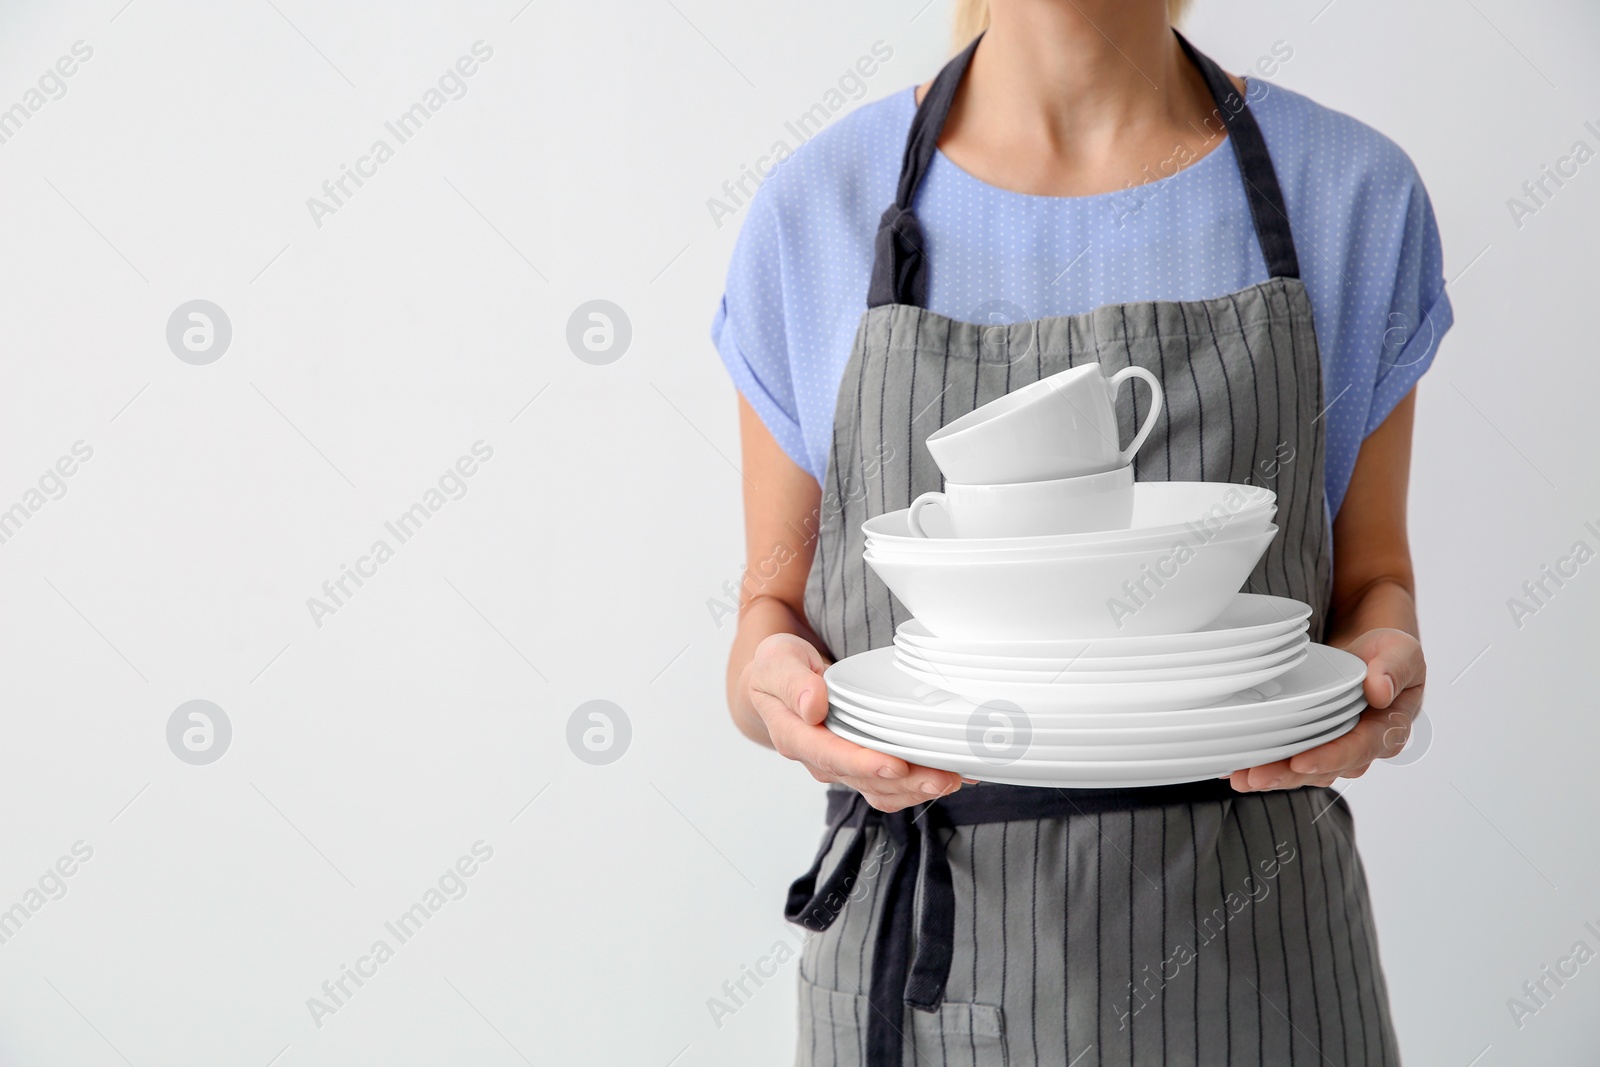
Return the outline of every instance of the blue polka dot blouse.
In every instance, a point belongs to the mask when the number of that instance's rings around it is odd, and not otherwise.
[[[1338,511],[1360,446],[1428,368],[1453,315],[1444,287],[1439,234],[1428,196],[1409,158],[1387,138],[1355,120],[1272,83],[1251,80],[1248,95],[1284,190],[1322,356],[1328,440],[1326,490],[1330,515]],[[1223,143],[1175,173],[1117,192],[1069,199],[1021,194],[988,185],[937,154],[914,204],[933,264],[928,305],[936,313],[966,321],[1010,321],[1084,312],[1105,304],[1159,299],[1192,300],[1223,295],[1266,280],[1266,268],[1252,227],[1243,184],[1230,147]],[[838,388],[865,302],[878,217],[891,201],[915,101],[910,88],[858,109],[817,133],[772,170],[747,203],[723,201],[744,218],[711,334],[734,382],[790,457],[820,480],[825,473]]]

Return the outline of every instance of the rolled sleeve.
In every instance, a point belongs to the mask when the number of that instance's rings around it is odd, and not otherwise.
[[[1374,432],[1412,389],[1431,365],[1444,335],[1453,323],[1453,309],[1445,288],[1440,234],[1431,204],[1419,177],[1411,170],[1410,191],[1404,202],[1404,218],[1400,225],[1402,237],[1396,260],[1394,285],[1373,380],[1373,390],[1364,430],[1366,436]]]
[[[1409,329],[1396,325],[1390,331],[1405,330],[1405,335],[1397,349],[1386,348],[1379,369],[1365,431],[1368,436],[1377,429],[1394,409],[1410,392],[1430,367],[1438,350],[1440,340],[1453,324],[1453,309],[1447,293],[1441,290],[1432,305],[1415,318],[1416,325]]]
[[[713,342],[721,359],[736,387],[786,454],[803,468],[808,466],[803,431],[795,412],[794,397],[786,374],[777,386],[776,394],[762,379],[746,350],[740,343],[733,319],[729,312],[729,301],[725,294],[714,316],[711,333]]]

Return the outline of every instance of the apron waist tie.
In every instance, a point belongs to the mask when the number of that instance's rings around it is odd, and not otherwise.
[[[1161,805],[1224,800],[1235,795],[1227,779],[1210,779],[1173,786],[1120,790],[1072,790],[994,785],[968,786],[951,795],[894,813],[878,812],[855,790],[832,789],[827,796],[828,831],[810,869],[789,887],[784,917],[814,933],[828,929],[840,917],[859,880],[876,876],[880,860],[866,864],[867,827],[877,827],[892,847],[879,925],[875,935],[868,996],[867,1063],[892,1067],[901,1063],[903,1006],[930,1013],[942,1007],[954,949],[955,893],[946,846],[957,826],[1052,818]],[[838,863],[819,887],[820,872],[843,830],[854,831]]]

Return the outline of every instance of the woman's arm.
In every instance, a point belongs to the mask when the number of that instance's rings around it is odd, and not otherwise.
[[[828,664],[816,647],[819,642],[806,621],[803,603],[805,586],[815,552],[815,532],[821,525],[822,496],[816,481],[787,456],[742,396],[739,402],[745,495],[746,571],[741,587],[739,623],[727,668],[728,704],[736,726],[748,737],[802,764],[821,782],[839,781],[863,793],[874,807],[891,812],[956,790],[962,779],[953,773],[909,765],[905,761],[847,742],[822,726],[829,704],[822,672]]]
[[[774,742],[752,702],[747,676],[757,648],[769,637],[780,634],[795,635],[812,648],[819,643],[806,620],[803,605],[804,589],[815,552],[815,541],[804,533],[817,528],[822,495],[817,482],[784,452],[742,395],[739,399],[744,503],[746,562],[740,588],[738,626],[730,656],[727,681],[729,706],[737,728],[749,738],[772,748]],[[795,700],[812,694],[807,678],[795,678]],[[818,654],[815,668],[819,670],[827,664]]]
[[[1354,729],[1339,738],[1286,760],[1233,773],[1232,784],[1240,791],[1330,784],[1339,777],[1360,778],[1375,759],[1393,757],[1406,746],[1412,721],[1421,710],[1426,667],[1418,637],[1413,571],[1406,529],[1406,509],[1415,403],[1414,388],[1362,444],[1349,486],[1333,528],[1335,562],[1331,614],[1326,642],[1360,656],[1369,665],[1364,692],[1369,705]]]

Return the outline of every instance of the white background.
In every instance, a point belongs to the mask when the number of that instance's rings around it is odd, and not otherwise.
[[[0,548],[0,909],[13,905],[80,839],[94,854],[0,951],[0,1063],[32,1065],[599,1063],[655,1067],[788,1062],[793,1032],[793,963],[719,1026],[706,1002],[783,937],[782,890],[809,861],[821,826],[820,786],[737,736],[723,710],[723,663],[731,633],[706,608],[742,567],[734,393],[706,337],[741,214],[717,226],[706,204],[881,39],[895,55],[868,84],[873,99],[930,76],[947,50],[944,3],[753,5],[723,0],[333,5],[294,0],[9,3],[0,28],[0,108],[16,102],[79,39],[94,54],[0,151],[1,509],[13,505],[80,439],[94,456]],[[1434,196],[1458,323],[1421,388],[1412,505],[1434,738],[1420,762],[1378,769],[1351,787],[1401,1042],[1411,1064],[1589,1063],[1600,1036],[1600,962],[1586,967],[1518,1030],[1506,1002],[1600,923],[1594,682],[1600,563],[1589,563],[1518,629],[1506,601],[1600,524],[1594,286],[1600,162],[1590,163],[1519,229],[1505,202],[1600,120],[1600,12],[1577,1],[1200,0],[1188,27],[1199,46],[1238,71],[1284,40],[1295,52],[1274,79],[1373,124],[1409,150]],[[480,839],[493,859],[319,1029],[305,1003]],[[494,55],[397,155],[318,228],[305,204],[480,39]],[[305,604],[480,439],[494,457],[338,611],[315,625]],[[167,748],[167,717],[196,697],[223,707],[235,734],[220,762],[191,767]],[[564,341],[572,309],[600,297],[626,309],[634,340],[615,364],[582,363]],[[234,340],[218,362],[192,367],[167,348],[168,315],[196,297],[226,309]],[[592,698],[622,706],[634,733],[620,762],[591,767],[567,748],[568,715]]]

